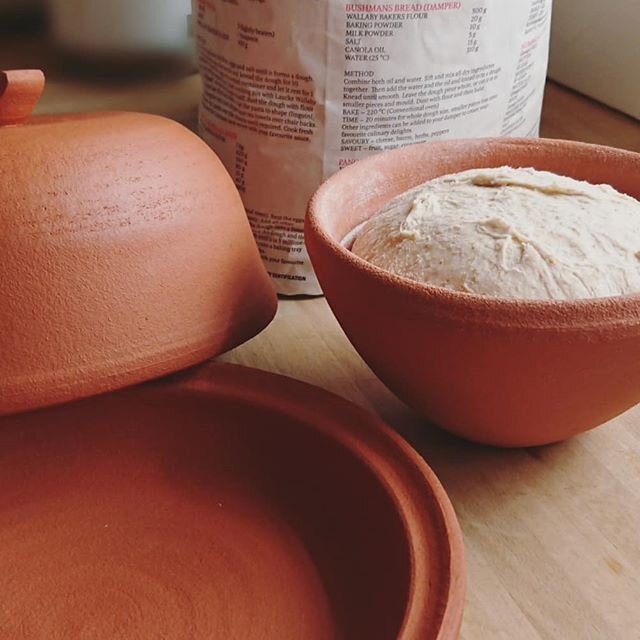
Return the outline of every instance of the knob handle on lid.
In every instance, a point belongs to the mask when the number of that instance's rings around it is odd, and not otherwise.
[[[45,79],[43,72],[39,70],[13,70],[9,71],[0,71],[0,126],[18,124],[28,119],[31,115],[44,89]]]

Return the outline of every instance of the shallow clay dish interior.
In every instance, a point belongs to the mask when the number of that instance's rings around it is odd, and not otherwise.
[[[210,364],[178,377],[58,407],[0,418],[0,626],[2,637],[17,640],[58,640],[76,638],[291,640],[360,639],[443,640],[457,638],[463,606],[464,576],[461,535],[451,506],[436,478],[419,456],[375,417],[336,396],[293,380],[231,365]]]
[[[0,74],[0,414],[35,408],[118,388],[181,369],[225,351],[258,333],[272,318],[277,304],[274,289],[262,264],[239,195],[219,160],[202,140],[177,123],[160,117],[133,113],[100,113],[45,117],[29,117],[45,83],[40,71],[15,71]]]
[[[508,446],[538,445],[561,440],[605,422],[640,401],[640,295],[564,302],[496,299],[449,291],[394,276],[356,257],[342,241],[393,197],[434,177],[471,168],[507,165],[547,170],[596,183],[605,183],[640,199],[640,155],[610,148],[566,141],[519,139],[487,139],[424,144],[387,152],[351,166],[329,179],[317,192],[310,205],[306,228],[306,244],[321,284],[334,313],[357,350],[377,374],[395,393],[427,418],[464,437],[485,443]]]

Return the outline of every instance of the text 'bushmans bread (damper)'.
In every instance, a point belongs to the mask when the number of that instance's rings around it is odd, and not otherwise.
[[[390,148],[437,139],[491,136],[537,136],[547,63],[551,0],[468,0],[414,3],[380,2],[364,3],[333,0],[194,0],[194,21],[204,89],[200,113],[201,134],[224,162],[241,194],[263,259],[281,294],[317,294],[321,292],[304,248],[303,221],[308,200],[319,184],[332,173],[368,155]]]

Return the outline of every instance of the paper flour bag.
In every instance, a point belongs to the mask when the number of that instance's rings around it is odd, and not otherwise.
[[[204,89],[199,119],[201,134],[222,159],[240,191],[266,266],[281,294],[320,294],[304,247],[303,223],[307,201],[320,183],[332,173],[368,155],[386,149],[435,139],[495,136],[537,136],[547,65],[551,0],[467,0],[413,3],[381,2],[362,3],[331,0],[194,0],[193,18]]]

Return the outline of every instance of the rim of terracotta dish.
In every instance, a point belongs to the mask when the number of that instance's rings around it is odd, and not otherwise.
[[[546,151],[586,155],[597,154],[617,158],[636,170],[640,182],[640,153],[595,144],[554,139],[505,138],[479,138],[421,143],[383,152],[361,160],[334,174],[319,187],[309,202],[306,219],[306,231],[314,236],[329,249],[334,258],[347,267],[376,281],[380,286],[399,291],[418,304],[428,301],[438,301],[438,309],[430,308],[429,313],[463,323],[548,330],[590,330],[595,332],[615,330],[618,338],[625,334],[634,335],[640,332],[640,292],[618,296],[564,300],[519,299],[495,297],[449,290],[442,287],[419,282],[394,274],[372,264],[356,255],[343,244],[345,238],[336,239],[325,229],[332,214],[331,194],[334,189],[346,181],[357,183],[361,176],[383,172],[397,159],[424,154],[427,149],[435,153],[448,148],[464,146],[476,150],[485,149],[503,149],[506,158],[509,148],[533,145]],[[502,166],[492,162],[483,167]]]
[[[374,414],[327,390],[281,375],[233,364],[202,365],[191,372],[180,372],[163,380],[150,382],[146,385],[162,387],[172,380],[178,380],[178,387],[207,395],[213,391],[226,397],[287,414],[341,444],[372,472],[391,500],[403,527],[411,568],[407,605],[397,640],[452,640],[457,638],[461,626],[466,588],[466,574],[462,533],[453,507],[439,480],[423,458],[398,434]],[[424,542],[429,538],[436,539],[438,563],[433,562],[434,548]],[[321,414],[314,410],[319,402],[323,405]],[[287,394],[282,393],[282,382],[287,384]]]

